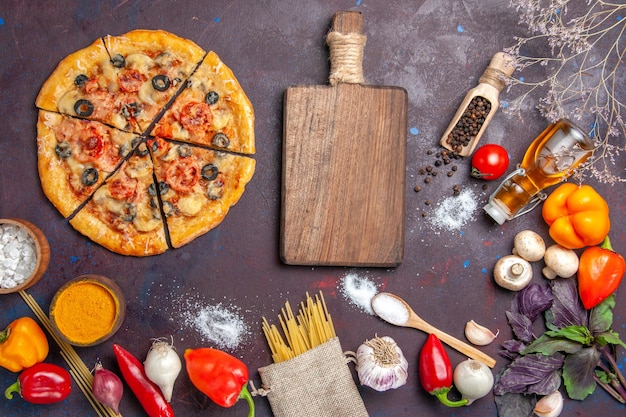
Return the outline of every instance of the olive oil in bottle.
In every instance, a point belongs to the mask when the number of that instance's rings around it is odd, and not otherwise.
[[[533,209],[538,203],[546,198],[542,190],[559,183],[571,175],[575,169],[583,163],[593,154],[594,146],[592,140],[570,121],[566,119],[561,119],[548,127],[532,142],[517,169],[506,178],[502,182],[490,197],[488,202],[484,209],[497,223],[501,224]]]

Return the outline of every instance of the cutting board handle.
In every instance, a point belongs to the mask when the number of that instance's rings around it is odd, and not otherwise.
[[[334,86],[339,83],[363,84],[364,80],[362,64],[363,62],[363,53],[366,41],[366,37],[363,33],[363,16],[361,12],[355,11],[339,11],[333,17],[332,24],[332,28],[326,37],[326,43],[328,44],[330,52],[330,70],[329,83]]]

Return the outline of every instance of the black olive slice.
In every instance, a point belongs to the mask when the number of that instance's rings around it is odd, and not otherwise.
[[[213,91],[210,91],[206,94],[205,99],[206,103],[210,105],[214,104],[218,101],[219,97],[219,95],[217,92]]]
[[[148,187],[148,192],[150,196],[156,196],[156,185],[153,183],[151,183]]]
[[[150,198],[149,203],[150,207],[155,209],[158,208],[158,202],[156,197],[154,196]]]
[[[223,148],[227,148],[229,146],[230,142],[230,141],[226,134],[220,132],[220,133],[215,134],[215,135],[212,139],[212,144],[215,146]]]
[[[87,186],[93,185],[93,184],[97,183],[99,175],[97,170],[94,168],[88,168],[83,171],[83,172],[81,176],[82,183]]]
[[[144,143],[140,143],[136,150],[137,155],[142,156],[144,156],[148,154],[149,152],[149,150],[146,144]]]
[[[121,54],[117,54],[112,57],[111,58],[111,62],[114,67],[119,68],[123,68],[125,65],[125,59]]]
[[[83,74],[79,74],[79,75],[75,77],[74,82],[75,86],[80,88],[84,86],[87,81],[89,81],[89,77],[87,75]]]
[[[140,114],[142,110],[142,106],[138,103],[137,102],[133,102],[124,105],[121,110],[123,116],[127,119],[133,118]]]
[[[184,144],[178,146],[178,152],[179,156],[184,158],[187,157],[191,156],[192,152],[191,146]]]
[[[70,158],[71,154],[71,145],[67,142],[60,142],[55,146],[55,151],[58,157],[62,159]]]
[[[86,117],[90,116],[93,112],[94,111],[94,107],[93,103],[88,100],[84,99],[80,99],[75,102],[74,106],[74,110],[77,115],[82,117]]]
[[[211,181],[215,179],[218,175],[219,171],[218,167],[213,164],[207,164],[202,167],[201,174],[204,179],[208,181]]]
[[[130,222],[134,220],[137,214],[137,210],[135,205],[131,203],[125,203],[123,209],[122,220],[127,221],[125,222]]]
[[[159,191],[161,195],[162,195],[166,194],[169,190],[169,185],[164,181],[160,181],[159,184]]]
[[[160,91],[165,91],[170,87],[171,83],[169,78],[165,75],[159,74],[152,78],[152,85],[155,90]]]

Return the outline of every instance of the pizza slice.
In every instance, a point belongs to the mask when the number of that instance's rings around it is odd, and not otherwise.
[[[107,36],[103,38],[112,65],[117,71],[117,100],[122,103],[121,111],[123,117],[130,117],[136,121],[142,132],[146,130],[172,97],[181,87],[205,56],[205,51],[192,41],[161,30],[135,30],[119,36]]]
[[[189,79],[184,90],[176,98],[173,104],[158,121],[152,131],[153,135],[230,151],[243,154],[255,154],[254,113],[252,105],[233,73],[212,50],[207,54],[202,63]]]
[[[93,194],[91,199],[70,220],[71,225],[78,231],[97,243],[114,252],[125,255],[140,256],[156,255],[168,249],[164,226],[157,200],[150,195],[150,189],[154,187],[152,163],[145,143],[141,143],[119,169],[102,184]]]
[[[119,89],[117,82],[118,72],[117,68],[112,65],[109,55],[100,37],[90,45],[67,56],[58,65],[42,86],[35,102],[36,106],[41,109],[102,122],[126,131],[141,133],[141,130],[131,118],[123,115],[124,100],[120,100],[117,96]]]
[[[97,122],[64,116],[58,113],[40,110],[38,117],[37,131],[38,169],[44,193],[64,217],[70,216],[116,168],[130,151],[138,139],[136,135],[118,130]]]
[[[172,142],[157,138],[148,142],[152,154],[159,195],[166,221],[171,245],[175,248],[181,247],[220,224],[232,206],[237,203],[244,191],[246,185],[252,178],[255,166],[255,160],[249,157]]]

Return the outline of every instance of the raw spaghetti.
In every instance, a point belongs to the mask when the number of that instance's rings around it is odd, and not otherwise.
[[[276,325],[271,325],[263,316],[263,330],[272,354],[273,361],[277,363],[291,359],[313,348],[326,342],[336,336],[332,320],[328,313],[322,292],[314,300],[306,293],[306,304],[302,301],[297,318],[294,314],[288,301],[282,309],[279,319],[285,338],[284,340]]]

